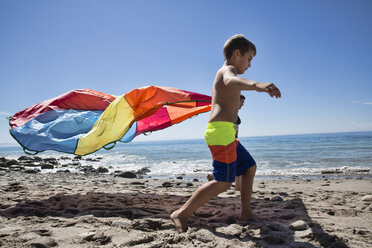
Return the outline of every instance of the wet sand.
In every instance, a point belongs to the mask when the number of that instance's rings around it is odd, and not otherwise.
[[[102,174],[48,173],[35,173],[0,171],[0,247],[7,247],[334,247],[372,247],[372,180],[363,179],[281,180],[255,182],[252,203],[254,211],[263,220],[238,221],[240,202],[239,193],[231,189],[215,198],[198,210],[188,223],[190,227],[186,233],[178,234],[169,216],[171,212],[179,208],[203,182],[194,182],[178,180],[131,179]]]

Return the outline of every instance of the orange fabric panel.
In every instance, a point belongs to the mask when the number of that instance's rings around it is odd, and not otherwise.
[[[212,108],[211,107],[210,105],[205,106],[193,107],[186,107],[188,108],[183,107],[179,107],[179,105],[170,105],[166,106],[168,113],[169,116],[171,120],[172,125],[183,121],[195,115],[196,114],[203,113],[208,111]],[[195,102],[191,103],[195,106],[196,104]]]
[[[237,160],[237,151],[236,153],[237,145],[238,140],[234,140],[233,142],[226,146],[219,145],[209,146],[210,150],[211,150],[212,156],[214,160],[228,164],[229,164]]]
[[[141,120],[143,117],[141,115],[151,109],[155,106],[159,107],[165,104],[166,102],[171,103],[181,101],[187,101],[192,100],[187,93],[181,90],[176,89],[168,87],[161,87],[150,86],[146,87],[138,88],[124,95],[127,101],[133,109],[134,111],[135,118],[141,116]]]

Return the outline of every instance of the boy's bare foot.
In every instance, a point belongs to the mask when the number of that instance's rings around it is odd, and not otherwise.
[[[214,180],[213,174],[209,173],[211,174],[207,174],[207,180],[210,181]]]
[[[253,212],[249,212],[247,213],[241,214],[240,218],[242,221],[246,221],[255,219],[258,220],[262,220],[262,218],[261,218],[254,213]]]
[[[178,210],[174,212],[169,216],[175,225],[178,233],[186,232],[188,228],[187,224],[188,220],[183,219],[180,217],[179,210]]]

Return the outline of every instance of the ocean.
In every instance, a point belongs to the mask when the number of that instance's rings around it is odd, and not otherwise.
[[[372,132],[350,132],[348,133],[332,133],[254,137],[241,137],[240,141],[247,149],[255,159],[257,164],[256,180],[271,179],[305,178],[340,177],[355,177],[372,178]],[[93,154],[85,156],[80,162],[83,166],[90,165],[96,168],[103,166],[109,169],[109,173],[117,171],[135,171],[147,167],[150,171],[145,177],[168,179],[173,179],[180,177],[186,180],[198,179],[206,182],[206,174],[211,172],[211,155],[203,139],[199,140],[146,141],[117,144],[112,150],[101,150]],[[24,154],[19,146],[8,147],[0,146],[0,157],[16,159]],[[74,155],[49,151],[36,154],[42,158],[53,157],[59,158],[64,157],[74,158]],[[77,167],[68,166],[64,168],[73,171],[79,171]],[[46,170],[42,170],[42,173],[55,172],[60,168]],[[60,160],[61,163],[71,163],[71,160]],[[99,161],[90,161],[94,159]]]

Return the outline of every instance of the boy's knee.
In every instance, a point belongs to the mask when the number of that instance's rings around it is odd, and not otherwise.
[[[227,191],[232,185],[232,182],[221,182],[221,184],[223,191]]]

